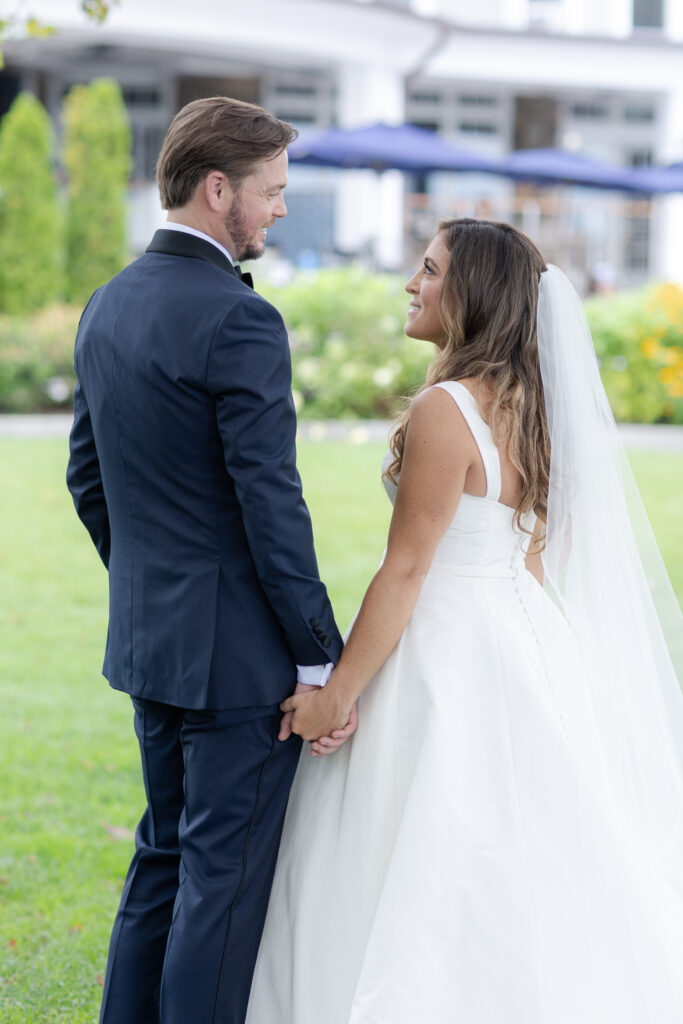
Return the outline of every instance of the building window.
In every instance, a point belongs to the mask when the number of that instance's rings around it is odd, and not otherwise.
[[[653,162],[653,150],[650,148],[640,148],[629,151],[626,155],[626,162],[629,166],[636,167],[642,167],[651,166]]]
[[[626,104],[623,110],[623,120],[630,123],[651,123],[655,121],[655,111],[654,107],[648,104],[634,104]]]
[[[645,216],[631,216],[626,218],[625,229],[624,263],[626,268],[630,270],[648,270],[649,264],[650,220]]]
[[[633,28],[649,28],[662,29],[664,25],[664,0],[633,0]]]
[[[497,134],[497,126],[489,122],[462,121],[458,123],[457,130],[461,133],[467,134],[488,135],[493,135]]]
[[[122,91],[124,101],[127,107],[152,107],[160,105],[162,99],[160,90],[153,87],[148,87],[132,86],[134,87],[123,86]]]
[[[441,94],[436,92],[428,92],[420,90],[409,93],[408,97],[408,102],[435,104],[441,103],[443,98]]]
[[[578,119],[589,120],[603,120],[607,118],[609,113],[607,107],[601,104],[593,102],[578,102],[571,105],[571,112],[572,116]]]
[[[133,178],[149,181],[155,179],[156,171],[156,164],[166,133],[165,127],[148,124],[137,124],[132,121],[132,140]]]
[[[461,106],[483,108],[490,108],[498,105],[498,97],[489,95],[470,95],[467,94],[458,96],[458,101]]]
[[[274,92],[279,96],[316,97],[319,91],[317,83],[307,84],[292,84],[279,82],[274,85]]]
[[[413,126],[436,133],[440,131],[440,125],[438,122],[419,118],[411,118],[410,122]]]

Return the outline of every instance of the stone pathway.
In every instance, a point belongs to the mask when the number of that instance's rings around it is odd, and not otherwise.
[[[299,425],[299,439],[317,442],[332,441],[344,441],[355,444],[374,442],[386,443],[391,423],[381,420],[359,421],[341,421],[301,421]],[[67,437],[70,429],[72,418],[70,414],[50,414],[46,415],[0,415],[0,437],[42,438]],[[683,452],[683,426],[622,424],[620,429],[626,449],[637,450]]]
[[[69,414],[29,415],[8,415],[0,415],[0,437],[9,437],[40,438],[61,437],[68,436],[73,417]]]

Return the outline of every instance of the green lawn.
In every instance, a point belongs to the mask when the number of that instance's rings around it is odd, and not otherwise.
[[[142,808],[139,765],[128,698],[110,690],[100,674],[106,619],[106,576],[84,530],[77,521],[63,482],[66,458],[64,441],[0,440],[0,681],[3,713],[0,722],[0,1016],[1,1024],[91,1024],[96,1021],[109,931],[132,846],[132,833]],[[378,477],[383,445],[301,444],[300,467],[314,523],[321,571],[330,591],[341,627],[347,625],[382,554],[390,510]],[[679,525],[683,486],[683,455],[647,455],[636,456],[632,462],[680,600],[683,596],[683,540]]]

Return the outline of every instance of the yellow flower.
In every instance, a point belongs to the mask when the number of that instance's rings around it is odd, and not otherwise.
[[[675,366],[667,366],[660,370],[658,375],[663,384],[668,395],[674,398],[679,398],[683,397],[683,363]]]
[[[660,347],[657,341],[652,337],[644,338],[640,343],[640,348],[643,353],[648,359],[653,360],[659,356],[660,351]]]
[[[652,293],[649,308],[663,316],[668,325],[675,328],[680,328],[683,323],[683,290],[678,285],[671,283],[665,283],[656,287]]]
[[[676,366],[680,368],[683,367],[683,351],[679,346],[662,347],[659,354],[659,360],[667,366]]]

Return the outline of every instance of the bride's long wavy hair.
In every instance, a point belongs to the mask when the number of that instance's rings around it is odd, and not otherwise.
[[[479,402],[497,445],[505,450],[522,479],[521,496],[514,515],[514,524],[525,532],[519,519],[532,510],[544,524],[547,519],[550,445],[537,345],[536,320],[540,274],[547,268],[537,247],[524,235],[509,224],[472,219],[445,219],[439,224],[437,233],[442,235],[450,256],[439,298],[439,310],[444,332],[444,344],[429,367],[425,383],[416,394],[441,381],[477,378]],[[393,430],[390,445],[394,458],[386,472],[395,481],[400,471],[412,403],[411,399]]]

